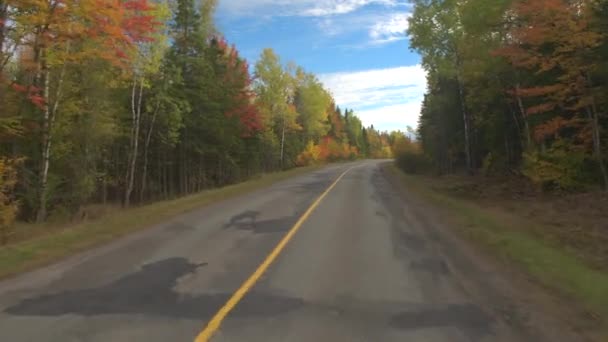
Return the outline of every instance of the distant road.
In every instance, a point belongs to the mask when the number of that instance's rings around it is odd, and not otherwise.
[[[305,213],[310,214],[263,275],[255,280],[249,293],[234,305],[213,336],[213,341],[374,341],[442,342],[489,341],[541,341],[539,337],[506,320],[497,308],[502,304],[498,295],[493,302],[484,301],[477,287],[470,287],[471,279],[481,282],[500,275],[479,272],[471,266],[466,256],[423,217],[416,214],[381,167],[382,161],[363,161],[333,166],[279,183],[262,190],[206,207],[98,249],[73,257],[58,264],[0,283],[0,341],[12,342],[27,341],[71,342],[76,341],[133,341],[160,342],[193,341],[229,299],[256,270]],[[346,173],[325,196],[313,212],[306,211],[348,168]],[[570,341],[566,335],[550,341]]]

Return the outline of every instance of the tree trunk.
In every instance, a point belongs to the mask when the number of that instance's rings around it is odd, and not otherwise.
[[[153,114],[151,120],[148,131],[146,137],[143,154],[144,160],[143,162],[142,179],[140,191],[140,203],[144,202],[144,196],[146,188],[147,177],[148,159],[148,153],[155,122],[160,105],[160,102],[158,102]]]
[[[156,150],[157,164],[157,180],[159,189],[158,190],[162,199],[164,199],[164,189],[163,172],[162,155],[161,148],[159,145]]]
[[[465,152],[467,168],[468,173],[471,174],[473,173],[473,167],[471,143],[470,130],[470,119],[466,107],[464,91],[460,75],[460,72],[458,72],[457,81],[462,114],[463,116],[464,127],[465,143]]]
[[[184,178],[184,190],[182,195],[186,195],[190,193],[190,174],[189,155],[187,158],[185,155],[183,162],[184,168],[183,166]]]
[[[531,134],[525,108],[523,104],[523,102],[520,95],[519,96],[520,89],[520,85],[518,82],[516,85],[516,98],[518,106],[524,123],[524,133],[526,140],[527,146],[526,144],[526,149],[528,149],[532,147],[532,143]]]
[[[166,151],[163,147],[159,152],[158,158],[159,174],[159,181],[163,200],[166,200],[168,197],[167,171],[167,165]]]
[[[42,138],[42,147],[40,173],[40,179],[38,204],[39,206],[36,218],[36,223],[41,223],[46,219],[47,213],[48,174],[50,165],[50,157],[52,141],[52,130],[62,93],[62,88],[67,66],[64,61],[57,83],[54,99],[50,99],[50,71],[45,62],[41,59],[39,71],[44,80],[43,95],[44,102],[43,107]],[[69,53],[69,42],[66,46],[66,53]],[[40,58],[46,58],[42,55],[45,52],[41,52]]]
[[[141,110],[143,93],[143,78],[140,77],[138,94],[136,96],[136,91],[138,87],[137,80],[134,79],[132,91],[132,113],[133,125],[131,131],[131,148],[127,173],[127,181],[124,202],[125,207],[130,207],[130,197],[133,189],[136,164],[138,153],[138,149],[140,125]]]
[[[517,118],[517,114],[511,102],[507,100],[507,102],[509,109],[510,114],[511,112],[512,119],[514,123],[517,130],[518,136],[518,141],[522,149],[525,148],[525,144],[524,139],[522,135],[522,129],[520,125],[519,119]]]
[[[42,135],[42,148],[39,180],[38,207],[38,211],[36,217],[36,222],[41,223],[46,219],[47,213],[48,172],[50,164],[51,132],[51,115],[50,106],[48,102],[50,89],[49,70],[43,65],[43,71],[41,71],[44,75],[44,86],[43,95],[44,99],[43,110]]]
[[[8,4],[5,0],[0,0],[0,53],[2,53],[4,45],[5,34],[6,28],[6,24],[8,13]]]
[[[508,135],[506,131],[504,135],[505,143],[505,150],[507,158],[507,165],[511,166],[513,158],[512,159],[511,145],[509,139],[509,133]]]
[[[592,132],[594,149],[594,153],[598,162],[602,176],[604,185],[604,190],[608,192],[608,172],[604,161],[602,148],[601,141],[601,134],[599,120],[599,115],[595,100],[595,99],[592,93],[590,95],[591,104],[591,108],[587,107],[587,111],[590,116],[592,127]],[[589,87],[592,89],[593,85],[590,74],[586,72],[585,76]]]
[[[178,185],[178,192],[181,194],[185,194],[185,155],[186,155],[185,151],[184,142],[187,141],[187,137],[185,129],[183,130],[182,140],[179,144],[179,153],[176,165],[177,169]]]
[[[167,192],[169,198],[173,198],[175,194],[178,190],[176,190],[179,185],[176,181],[182,179],[178,176],[180,175],[178,167],[179,161],[182,159],[178,157],[169,157],[171,161],[170,162],[167,175],[168,179],[167,183],[168,187]]]
[[[199,156],[199,181],[198,192],[202,191],[205,187],[205,176],[204,165],[204,161],[202,156]]]
[[[107,203],[108,192],[107,189],[107,182],[105,174],[102,179],[102,204],[105,206]]]
[[[220,186],[220,188],[223,184],[223,176],[222,159],[220,158],[218,158],[217,169],[217,182],[216,186]]]
[[[6,24],[8,16],[8,4],[5,0],[0,0],[0,77],[2,77],[2,72],[4,68],[10,59],[11,53],[7,52],[5,57],[5,46],[4,46],[6,30]]]
[[[604,161],[601,144],[601,137],[599,123],[598,114],[595,107],[595,103],[592,99],[592,108],[587,107],[587,111],[592,127],[592,132],[594,151],[595,156],[597,161],[599,165],[603,180],[603,186],[605,191],[608,191],[608,172]]]

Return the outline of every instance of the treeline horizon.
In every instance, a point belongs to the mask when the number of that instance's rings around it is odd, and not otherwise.
[[[364,127],[352,109],[340,109],[331,94],[315,76],[292,62],[286,64],[270,49],[265,49],[250,74],[249,65],[215,28],[212,18],[216,5],[215,0],[183,0],[159,2],[148,0],[106,1],[88,0],[2,0],[0,4],[0,190],[0,226],[8,227],[14,219],[43,222],[49,219],[72,219],[92,203],[119,203],[126,207],[132,204],[173,198],[245,180],[257,174],[324,162],[362,158],[389,158],[395,135]]]
[[[608,190],[607,149],[608,111],[608,2],[591,0],[445,0],[441,1],[411,0],[414,7],[408,30],[411,47],[422,55],[423,65],[428,74],[428,89],[423,102],[418,131],[419,140],[423,150],[437,172],[444,174],[465,171],[471,174],[515,174],[524,176],[546,189],[581,191],[600,187]]]

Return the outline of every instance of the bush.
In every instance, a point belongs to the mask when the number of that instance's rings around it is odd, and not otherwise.
[[[12,232],[13,225],[18,208],[18,202],[15,201],[13,191],[17,181],[17,164],[21,162],[19,159],[9,159],[2,157],[0,160],[0,244],[6,244]]]
[[[296,163],[297,166],[307,166],[316,164],[320,158],[320,151],[319,146],[315,145],[312,141],[309,141],[306,146],[305,150],[303,151],[297,156]]]
[[[481,171],[484,176],[488,176],[503,175],[507,173],[509,169],[509,164],[504,156],[500,154],[496,154],[489,152],[483,159],[481,169]]]
[[[332,162],[344,160],[356,160],[359,154],[357,148],[347,145],[349,144],[338,142],[330,137],[323,137],[318,145],[311,141],[309,141],[304,151],[299,154],[296,160],[296,166],[303,166],[312,165],[325,162]]]
[[[427,156],[422,153],[418,152],[406,151],[408,152],[403,152],[396,156],[396,165],[402,170],[407,173],[412,174],[422,174],[431,172],[433,169],[432,163]]]
[[[527,152],[523,154],[523,158],[522,173],[528,178],[540,186],[542,190],[570,190],[575,191],[584,189],[589,184],[589,180],[593,178],[594,160],[582,149],[562,141],[558,141],[544,153],[538,152]]]

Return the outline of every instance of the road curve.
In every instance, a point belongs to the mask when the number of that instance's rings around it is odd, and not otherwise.
[[[484,275],[472,274],[465,256],[446,244],[440,232],[426,229],[429,225],[408,210],[408,205],[381,169],[381,161],[364,161],[333,166],[279,183],[262,190],[196,210],[106,246],[75,256],[57,264],[0,283],[0,341],[42,341],[61,342],[84,341],[193,341],[219,309],[254,271],[315,200],[345,170],[352,168],[332,189],[261,278],[228,315],[213,337],[213,341],[414,341],[420,342],[475,341],[541,341],[538,337],[506,320],[496,311],[496,302],[483,302],[465,278],[473,276],[483,279]],[[559,335],[554,341],[570,339]]]

